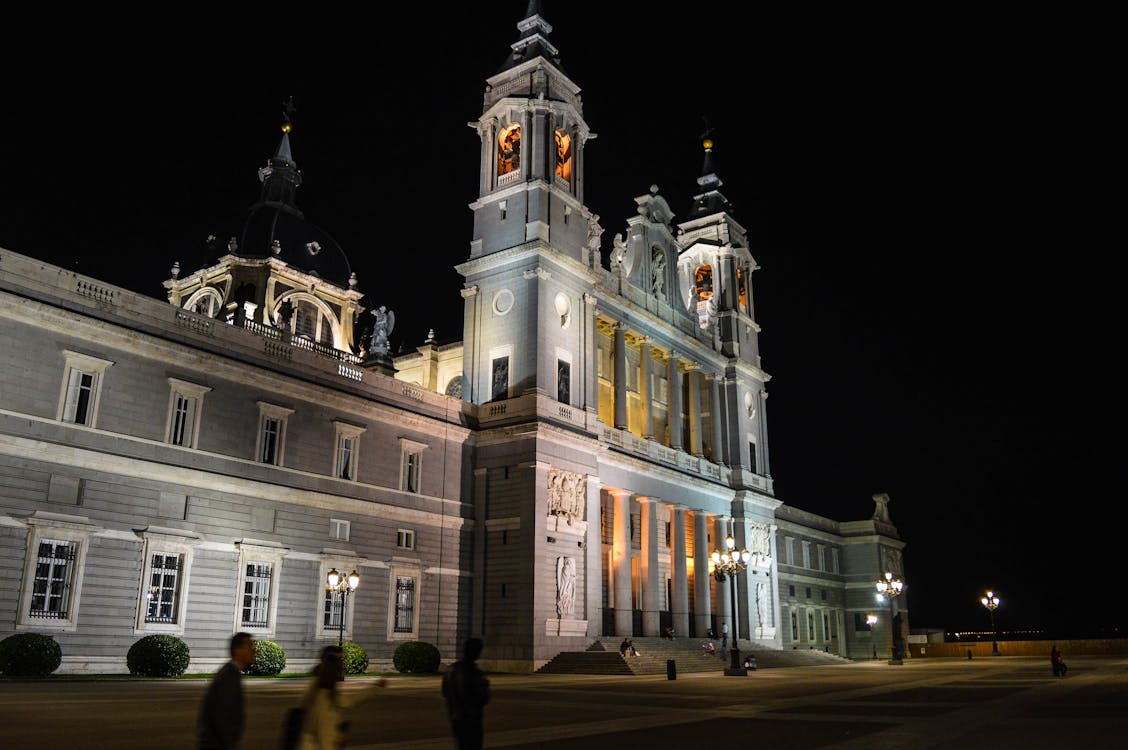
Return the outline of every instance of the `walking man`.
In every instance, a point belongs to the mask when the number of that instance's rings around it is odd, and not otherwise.
[[[208,686],[200,706],[197,726],[198,750],[233,750],[240,748],[245,725],[244,700],[241,682],[242,674],[255,660],[255,647],[253,638],[249,633],[239,632],[232,636],[229,646],[231,659],[218,670]]]
[[[459,750],[480,750],[483,746],[484,731],[483,726],[483,707],[489,703],[491,696],[489,682],[476,663],[482,652],[483,642],[480,638],[469,638],[464,645],[463,658],[451,665],[442,677],[442,693],[447,705],[450,722]]]
[[[722,659],[726,658],[728,647],[728,624],[726,622],[722,624],[722,642],[720,655]]]

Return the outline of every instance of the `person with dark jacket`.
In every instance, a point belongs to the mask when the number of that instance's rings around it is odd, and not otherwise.
[[[483,642],[480,638],[469,638],[464,645],[463,658],[450,666],[442,678],[442,693],[446,703],[453,733],[459,750],[480,750],[483,746],[484,733],[483,724],[483,707],[489,703],[491,696],[489,682],[476,663],[482,652]]]
[[[254,662],[255,648],[253,638],[249,633],[239,632],[232,636],[229,646],[231,659],[218,670],[208,686],[200,706],[197,724],[198,750],[232,750],[240,747],[245,726],[244,699],[241,681],[243,672]]]

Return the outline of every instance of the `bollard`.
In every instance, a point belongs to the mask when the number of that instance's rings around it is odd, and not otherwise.
[[[667,675],[667,680],[676,680],[676,665],[674,659],[668,659],[666,663]]]

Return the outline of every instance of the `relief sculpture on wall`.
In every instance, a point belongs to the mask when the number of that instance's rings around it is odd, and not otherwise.
[[[754,565],[763,567],[770,566],[771,559],[770,536],[771,530],[769,524],[761,522],[751,522],[749,526],[749,552],[751,553]]]
[[[565,517],[569,526],[578,521],[583,520],[585,509],[586,483],[582,474],[552,468],[548,473],[548,486],[547,509],[548,515]]]
[[[561,556],[557,558],[557,614],[561,619],[574,617],[574,612],[576,568],[574,557]]]

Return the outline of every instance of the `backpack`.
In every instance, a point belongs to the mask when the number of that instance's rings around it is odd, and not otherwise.
[[[300,740],[304,723],[305,713],[304,708],[300,707],[288,708],[284,717],[282,735],[281,750],[294,750],[298,747]]]

